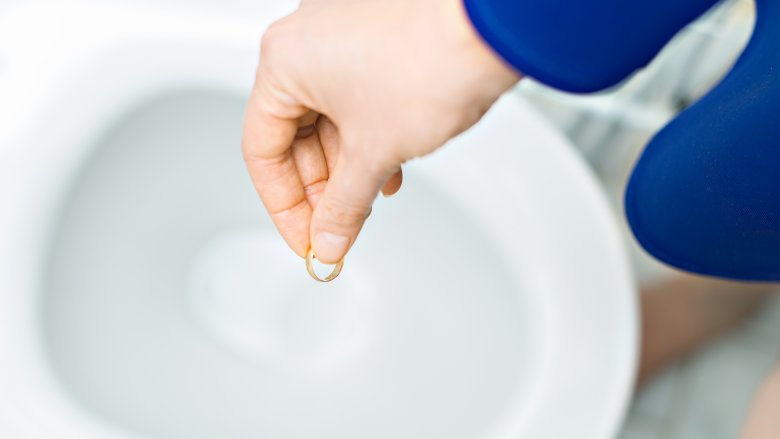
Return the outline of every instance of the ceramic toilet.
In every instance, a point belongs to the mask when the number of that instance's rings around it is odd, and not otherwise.
[[[0,14],[0,377],[0,437],[12,439],[413,438],[610,438],[616,434],[632,387],[636,352],[637,320],[632,279],[617,226],[593,177],[562,136],[518,96],[507,96],[475,127],[436,155],[409,164],[404,190],[395,198],[379,201],[340,278],[328,285],[314,283],[272,228],[245,172],[239,150],[242,114],[257,58],[257,44],[263,28],[294,5],[267,1],[250,14],[220,13],[170,4],[75,2],[27,3]]]

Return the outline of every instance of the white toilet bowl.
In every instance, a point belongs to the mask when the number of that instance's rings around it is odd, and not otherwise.
[[[592,176],[567,144],[541,117],[516,97],[506,97],[479,125],[433,156],[408,165],[405,187],[397,197],[379,201],[339,280],[327,285],[314,283],[274,230],[252,188],[241,161],[239,146],[244,100],[253,76],[257,43],[263,28],[292,5],[269,2],[261,17],[221,15],[183,9],[73,1],[29,4],[0,15],[0,254],[0,438],[24,439],[389,438],[611,438],[617,431],[632,385],[636,351],[636,314],[632,281],[617,228]]]

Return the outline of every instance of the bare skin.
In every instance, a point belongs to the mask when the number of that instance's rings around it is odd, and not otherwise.
[[[311,247],[320,261],[334,263],[342,259],[354,243],[378,193],[393,195],[402,185],[401,164],[430,153],[477,122],[493,103],[522,77],[506,65],[483,43],[472,27],[459,0],[302,0],[298,10],[272,25],[263,38],[260,63],[247,112],[242,146],[244,158],[257,191],[283,238],[297,255],[303,258]],[[731,328],[758,306],[769,287],[732,284],[683,277],[669,284],[655,288],[643,297],[644,331],[641,383],[665,366],[694,350],[698,345]],[[762,439],[778,425],[769,408],[780,398],[780,373],[761,391],[743,439]]]
[[[696,351],[701,346],[736,327],[756,312],[767,299],[777,291],[778,285],[737,283],[686,275],[681,275],[670,280],[644,289],[641,302],[643,319],[642,348],[638,386],[644,385],[663,369]],[[780,436],[780,364],[760,387],[748,416],[741,439],[774,439]]]
[[[775,439],[780,436],[780,367],[779,365],[765,381],[760,388],[747,419],[745,427],[741,436],[742,439]]]
[[[641,303],[643,324],[642,337],[642,352],[640,364],[639,385],[644,384],[654,375],[672,363],[692,353],[695,349],[734,328],[755,312],[776,287],[770,284],[753,284],[732,282],[681,274],[675,278],[643,289]]]
[[[272,25],[263,38],[260,63],[247,112],[242,150],[255,187],[280,232],[294,252],[303,258],[311,245],[319,261],[334,263],[343,258],[355,241],[380,189],[392,195],[401,186],[401,165],[408,160],[429,154],[454,136],[475,124],[497,99],[519,80],[519,76],[490,51],[472,28],[460,0],[302,0],[299,10]]]

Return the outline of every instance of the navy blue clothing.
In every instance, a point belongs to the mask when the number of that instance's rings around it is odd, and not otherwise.
[[[681,29],[715,4],[718,0],[464,0],[467,13],[478,31],[497,53],[517,69],[525,74],[553,87],[570,92],[592,92],[617,84],[633,72],[649,63],[666,43]]]
[[[626,214],[637,240],[654,256],[676,267],[701,274],[744,280],[780,281],[780,0],[757,0],[758,19],[751,42],[729,75],[705,97],[690,107],[654,137],[637,164],[626,192]],[[680,29],[717,3],[711,0],[464,0],[467,11],[480,35],[503,58],[521,72],[551,86],[571,92],[593,92],[616,84],[647,64]]]
[[[780,3],[776,0],[757,0],[758,16],[753,38],[734,68],[722,82],[698,102],[678,116],[650,142],[634,171],[626,194],[626,213],[636,237],[656,257],[678,267],[699,273],[738,279],[780,281]]]

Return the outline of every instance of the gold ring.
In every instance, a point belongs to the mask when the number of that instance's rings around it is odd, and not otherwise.
[[[343,259],[337,263],[332,271],[327,277],[323,279],[318,276],[315,271],[313,265],[313,261],[315,258],[314,253],[312,248],[309,248],[306,257],[306,267],[308,272],[313,279],[319,282],[330,282],[338,277],[343,267],[344,261]]]

